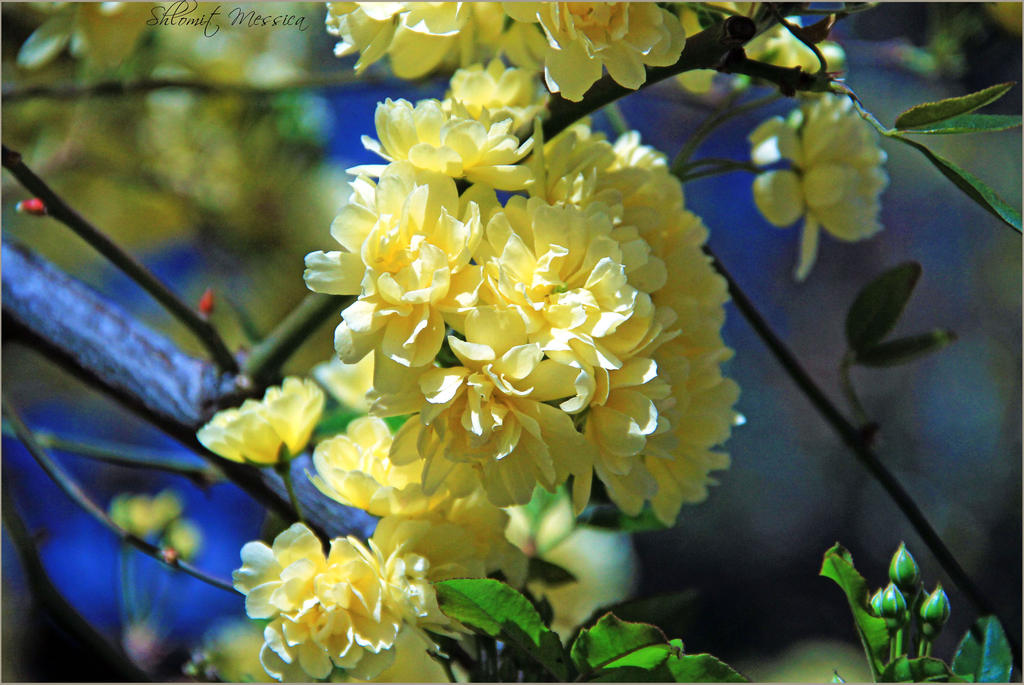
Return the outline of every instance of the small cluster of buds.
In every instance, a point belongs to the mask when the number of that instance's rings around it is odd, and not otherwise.
[[[931,644],[941,631],[950,614],[950,605],[948,597],[939,583],[929,595],[923,592],[919,566],[906,548],[905,543],[901,543],[891,560],[888,571],[890,582],[885,588],[877,590],[870,600],[870,606],[874,615],[884,620],[890,633],[895,636],[903,630],[913,618],[919,635],[918,656],[927,656],[930,652]],[[898,643],[902,647],[902,633]]]

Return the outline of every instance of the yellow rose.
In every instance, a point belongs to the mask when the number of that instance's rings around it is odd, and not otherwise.
[[[198,441],[212,452],[232,461],[266,465],[279,463],[283,447],[293,456],[304,449],[323,410],[324,398],[323,391],[312,381],[289,376],[281,386],[269,387],[262,400],[247,399],[240,407],[220,411],[196,433]]]
[[[825,94],[818,97],[807,97],[787,121],[778,116],[765,121],[750,134],[752,160],[759,165],[769,165],[786,158],[792,162],[792,169],[766,171],[755,178],[753,189],[757,207],[769,222],[783,228],[804,217],[799,262],[794,275],[798,281],[806,278],[816,258],[819,235],[821,228],[838,239],[850,242],[868,238],[879,231],[880,194],[889,181],[882,167],[886,158],[871,127],[859,117],[848,98]]]

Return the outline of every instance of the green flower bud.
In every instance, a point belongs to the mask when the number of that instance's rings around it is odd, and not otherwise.
[[[875,616],[880,618],[882,617],[881,610],[882,612],[881,606],[883,591],[880,587],[869,600],[870,607]]]
[[[950,615],[951,609],[949,599],[939,583],[933,592],[925,599],[920,608],[921,628],[922,632],[927,638],[932,639],[939,633]]]
[[[900,590],[907,597],[912,598],[916,592],[920,577],[920,571],[916,562],[906,548],[905,543],[901,543],[899,547],[892,557],[889,568],[889,578]]]
[[[900,627],[908,618],[907,604],[903,595],[894,583],[890,583],[882,593],[880,605],[880,616],[886,620],[887,626],[891,629]]]

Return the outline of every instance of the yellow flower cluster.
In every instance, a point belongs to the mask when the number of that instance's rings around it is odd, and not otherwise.
[[[322,412],[324,401],[323,391],[313,381],[290,377],[282,385],[269,388],[261,401],[247,399],[240,407],[220,411],[197,432],[197,438],[203,446],[223,458],[238,462],[264,465],[275,464],[287,457],[296,455],[304,449]]]
[[[882,165],[887,157],[870,126],[854,111],[849,98],[824,94],[805,98],[799,108],[786,119],[774,117],[762,123],[748,136],[752,147],[751,157],[758,165],[770,165],[786,159],[792,162],[792,168],[768,171],[757,176],[753,186],[755,203],[766,219],[775,226],[785,227],[804,217],[799,261],[795,274],[797,280],[805,279],[815,261],[821,228],[840,240],[851,242],[870,237],[882,229],[879,219],[881,193],[889,181]]]
[[[267,620],[259,659],[266,672],[278,681],[297,682],[327,678],[335,668],[343,668],[348,678],[371,680],[393,664],[400,634],[411,632],[417,636],[421,649],[437,649],[425,631],[454,635],[461,629],[439,610],[432,583],[454,577],[483,577],[486,569],[477,542],[466,526],[432,520],[385,516],[366,545],[353,537],[333,539],[326,556],[319,540],[304,524],[296,523],[276,537],[271,547],[262,542],[248,542],[241,550],[242,566],[232,574],[235,588],[246,596],[246,612],[250,618]]]
[[[174,550],[180,558],[187,560],[192,559],[198,552],[202,544],[202,534],[194,522],[182,517],[183,507],[180,497],[172,490],[165,490],[155,495],[121,493],[111,500],[108,510],[111,519],[122,528],[141,538],[146,538],[153,535],[159,536],[160,544]]]
[[[360,3],[328,3],[327,31],[341,39],[335,47],[335,55],[361,54],[354,68],[359,71],[388,54],[393,72],[401,78],[418,78],[442,66],[465,66],[502,51],[516,65],[535,71],[542,69],[548,89],[576,102],[606,71],[617,84],[636,90],[646,81],[646,66],[669,66],[678,60],[686,40],[682,24],[674,14],[653,3],[607,2],[456,2]]]
[[[629,134],[612,144],[580,122],[546,144],[534,140],[530,157],[508,166],[524,172],[526,194],[498,202],[494,182],[478,182],[459,193],[454,179],[468,176],[463,165],[434,164],[445,106],[430,100],[415,106],[389,102],[378,109],[377,130],[391,164],[372,170],[379,180],[360,175],[330,232],[343,249],[307,255],[305,281],[315,291],[359,296],[344,312],[334,338],[341,361],[352,364],[373,353],[372,413],[381,416],[415,413],[390,443],[384,425],[362,422],[349,434],[318,447],[318,485],[341,501],[387,516],[397,511],[439,511],[445,502],[481,489],[493,505],[504,507],[527,502],[537,484],[550,490],[572,478],[576,510],[586,505],[595,472],[622,510],[636,515],[648,501],[666,523],[674,520],[682,503],[704,497],[709,471],[727,466],[727,458],[713,448],[728,437],[738,388],[719,371],[731,354],[719,336],[727,287],[700,250],[707,233],[699,219],[684,209],[680,184],[669,174],[664,157]],[[425,143],[430,163],[417,162],[411,151]],[[480,104],[478,117],[488,123],[487,104]],[[493,65],[489,85],[502,78]],[[463,71],[454,81],[483,73]]]

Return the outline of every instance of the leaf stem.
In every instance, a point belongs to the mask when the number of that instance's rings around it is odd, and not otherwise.
[[[236,361],[213,326],[179,298],[145,266],[115,243],[105,234],[75,211],[24,163],[20,154],[4,145],[2,149],[2,163],[27,190],[42,200],[49,215],[69,228],[149,293],[170,313],[191,331],[210,354],[222,371],[236,372],[238,367]]]
[[[335,316],[355,298],[349,296],[327,295],[316,293],[309,293],[297,307],[293,310],[258,344],[253,348],[244,365],[244,371],[259,383],[270,382],[278,373],[285,362],[306,340],[309,336],[331,316]]]
[[[22,421],[4,395],[2,401],[2,412],[10,422],[18,438],[25,446],[40,466],[62,491],[84,510],[124,542],[170,567],[180,570],[202,581],[219,588],[233,593],[237,592],[230,583],[210,575],[179,559],[169,560],[160,548],[137,536],[115,523],[97,503],[89,497],[76,481],[55,462],[51,458],[46,451],[36,440],[33,434]]]
[[[903,514],[952,580],[981,614],[995,615],[1004,625],[1009,625],[968,575],[900,482],[893,476],[866,442],[858,429],[847,420],[810,377],[793,354],[771,328],[741,288],[709,248],[705,245],[705,251],[711,258],[716,270],[726,279],[733,302],[782,367],[819,413],[852,451],[857,459],[886,492]],[[1007,635],[1016,663],[1020,664],[1020,642],[1015,636]]]
[[[844,395],[849,403],[856,422],[862,429],[870,423],[869,419],[858,396],[855,391],[849,372],[854,360],[855,356],[852,351],[847,351],[842,360],[839,367],[840,385]]]

